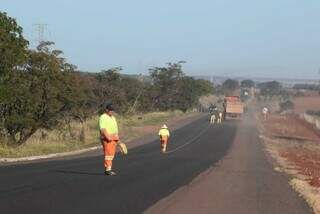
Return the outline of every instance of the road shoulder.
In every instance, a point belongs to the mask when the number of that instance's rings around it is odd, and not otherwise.
[[[306,201],[316,214],[320,213],[320,146],[319,144],[320,140],[318,131],[309,126],[303,121],[294,115],[286,115],[272,114],[266,121],[261,119],[257,114],[259,122],[260,138],[270,158],[269,160],[273,165],[275,170],[284,174],[288,175],[288,180],[293,189],[295,189]]]
[[[0,158],[0,165],[9,165],[23,163],[30,163],[36,161],[54,160],[65,159],[71,159],[90,156],[96,156],[101,154],[101,146],[94,146],[92,147],[78,150],[74,151],[50,154],[46,155],[41,155],[25,157],[17,158]],[[144,135],[138,138],[126,142],[128,149],[134,148],[145,144],[149,142],[157,139],[157,125],[150,129],[150,125]],[[194,116],[185,118],[181,118],[177,119],[174,118],[168,121],[168,125],[171,131],[177,130],[190,123],[200,118],[204,117],[204,114]],[[143,129],[143,126],[138,128]]]
[[[263,150],[262,146],[259,142],[258,133],[253,123],[247,120],[242,122],[239,127],[232,146],[228,154],[224,157],[220,163],[204,172],[188,185],[181,188],[166,198],[160,201],[146,211],[146,213],[210,213],[214,212],[217,213],[280,213],[296,214],[311,213],[308,206],[291,188],[287,181],[287,178],[282,174],[274,171],[272,166],[267,160]]]

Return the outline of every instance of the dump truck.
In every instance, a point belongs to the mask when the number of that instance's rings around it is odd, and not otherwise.
[[[224,108],[224,119],[241,119],[244,112],[244,104],[241,100],[239,96],[226,96],[224,100],[223,106]]]

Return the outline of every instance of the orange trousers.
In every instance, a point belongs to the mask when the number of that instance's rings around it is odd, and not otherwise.
[[[160,138],[161,148],[162,152],[166,152],[167,148],[168,141],[168,137],[166,136],[161,136]]]
[[[117,141],[113,141],[109,142],[103,141],[104,160],[104,165],[106,170],[112,170],[112,164],[116,151]]]

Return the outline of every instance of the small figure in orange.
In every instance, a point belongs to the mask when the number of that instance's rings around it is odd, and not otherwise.
[[[159,134],[161,146],[161,150],[164,154],[166,152],[167,148],[168,140],[169,142],[170,133],[167,126],[164,124],[159,131],[158,136]]]

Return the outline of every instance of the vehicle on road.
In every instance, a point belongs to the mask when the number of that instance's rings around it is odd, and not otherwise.
[[[223,106],[224,108],[224,119],[241,119],[244,112],[244,104],[241,100],[239,96],[226,96],[224,100]]]

